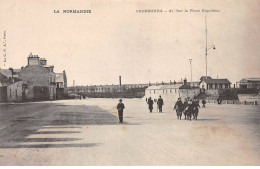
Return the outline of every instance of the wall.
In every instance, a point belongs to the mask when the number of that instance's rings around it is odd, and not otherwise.
[[[28,98],[27,97],[29,90],[27,89],[25,89],[25,93],[24,93],[25,95],[23,99],[22,95],[22,91],[23,93],[22,86],[23,84],[27,84],[26,83],[25,81],[21,81],[17,82],[7,87],[7,101],[10,102],[19,102],[24,101]]]
[[[260,99],[260,95],[258,94],[238,94],[239,101],[258,101],[259,103]]]
[[[7,100],[7,87],[5,86],[1,87],[0,88],[0,103],[8,101]]]
[[[23,69],[21,71],[19,74],[19,78],[23,80],[23,81],[27,81],[28,87],[28,99],[33,100],[34,98],[34,88],[35,86],[42,87],[48,87],[48,91],[50,91],[49,99],[55,99],[56,95],[56,89],[55,80],[56,76],[54,72],[50,72],[42,66],[38,65],[33,65],[35,66],[27,66]],[[52,77],[53,81],[53,82],[50,81],[50,77]],[[43,96],[44,98],[46,97],[44,96]],[[35,98],[38,99],[38,98],[39,97]]]

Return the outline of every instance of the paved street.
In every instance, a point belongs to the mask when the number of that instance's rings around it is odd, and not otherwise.
[[[0,165],[260,165],[260,106],[224,105],[207,104],[205,109],[201,108],[197,121],[176,120],[176,114],[172,110],[173,105],[166,103],[161,114],[157,113],[155,108],[153,113],[148,113],[147,105],[143,99],[123,99],[126,108],[124,112],[124,124],[119,124],[118,120],[116,106],[119,99],[88,99],[84,100],[71,100],[13,104],[0,104]]]

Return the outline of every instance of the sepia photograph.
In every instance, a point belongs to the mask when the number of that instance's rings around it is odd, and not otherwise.
[[[0,0],[0,166],[171,166],[260,166],[260,160],[260,0],[95,0]]]

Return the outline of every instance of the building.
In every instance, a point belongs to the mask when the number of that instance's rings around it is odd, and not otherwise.
[[[29,93],[29,91],[27,87],[27,82],[25,81],[20,81],[15,83],[14,83],[8,86],[7,89],[7,101],[10,102],[19,102],[26,101],[27,99],[27,97]]]
[[[18,75],[21,70],[22,69],[16,69],[10,68],[8,69],[0,69],[0,73],[8,78],[18,78]]]
[[[57,99],[67,98],[65,97],[67,97],[67,80],[66,73],[64,70],[63,73],[56,73],[56,89]]]
[[[8,101],[7,100],[7,86],[10,85],[10,80],[4,75],[0,72],[0,103]]]
[[[242,79],[238,82],[236,82],[236,86],[239,86],[237,87],[247,89],[252,88],[259,89],[260,87],[260,78],[244,78]]]
[[[4,75],[5,74],[1,73],[2,72],[6,72],[5,73],[7,75],[6,71],[7,73],[9,69],[1,69],[1,70],[0,75],[0,103],[2,102],[6,102],[8,97],[6,96],[8,96],[7,93],[7,86],[8,86],[19,81],[20,81],[20,79],[16,77],[13,77],[12,79],[12,75],[8,76],[8,77]]]
[[[209,75],[206,79],[206,77],[201,77],[201,79],[199,80],[201,80],[199,84],[201,89],[204,90],[212,90],[225,89],[230,88],[231,82],[227,79],[212,79]]]
[[[145,98],[149,98],[150,97],[153,99],[158,99],[160,95],[165,101],[166,101],[171,103],[176,102],[179,97],[183,100],[189,97],[192,98],[196,97],[200,92],[199,88],[197,87],[192,87],[188,84],[186,79],[184,79],[184,80],[182,83],[178,82],[174,84],[170,85],[169,84],[165,85],[153,85],[148,87],[145,91]]]
[[[56,85],[55,81],[56,75],[53,71],[54,66],[48,66],[46,65],[47,61],[45,59],[43,60],[38,57],[38,55],[32,55],[32,52],[28,57],[28,64],[26,67],[22,68],[20,72],[18,74],[19,78],[27,82],[28,90],[28,92],[26,98],[28,100],[51,100],[56,99]]]
[[[200,86],[200,81],[196,81],[194,82],[187,82],[190,87],[194,87],[199,88]]]

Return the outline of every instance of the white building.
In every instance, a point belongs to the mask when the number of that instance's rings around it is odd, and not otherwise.
[[[145,91],[145,98],[149,98],[150,97],[153,99],[158,99],[160,95],[166,102],[176,102],[179,97],[184,101],[184,99],[189,97],[192,98],[200,93],[200,89],[198,88],[193,88],[188,85],[187,86],[187,82],[185,79],[184,84],[162,85],[152,86],[149,86]]]

